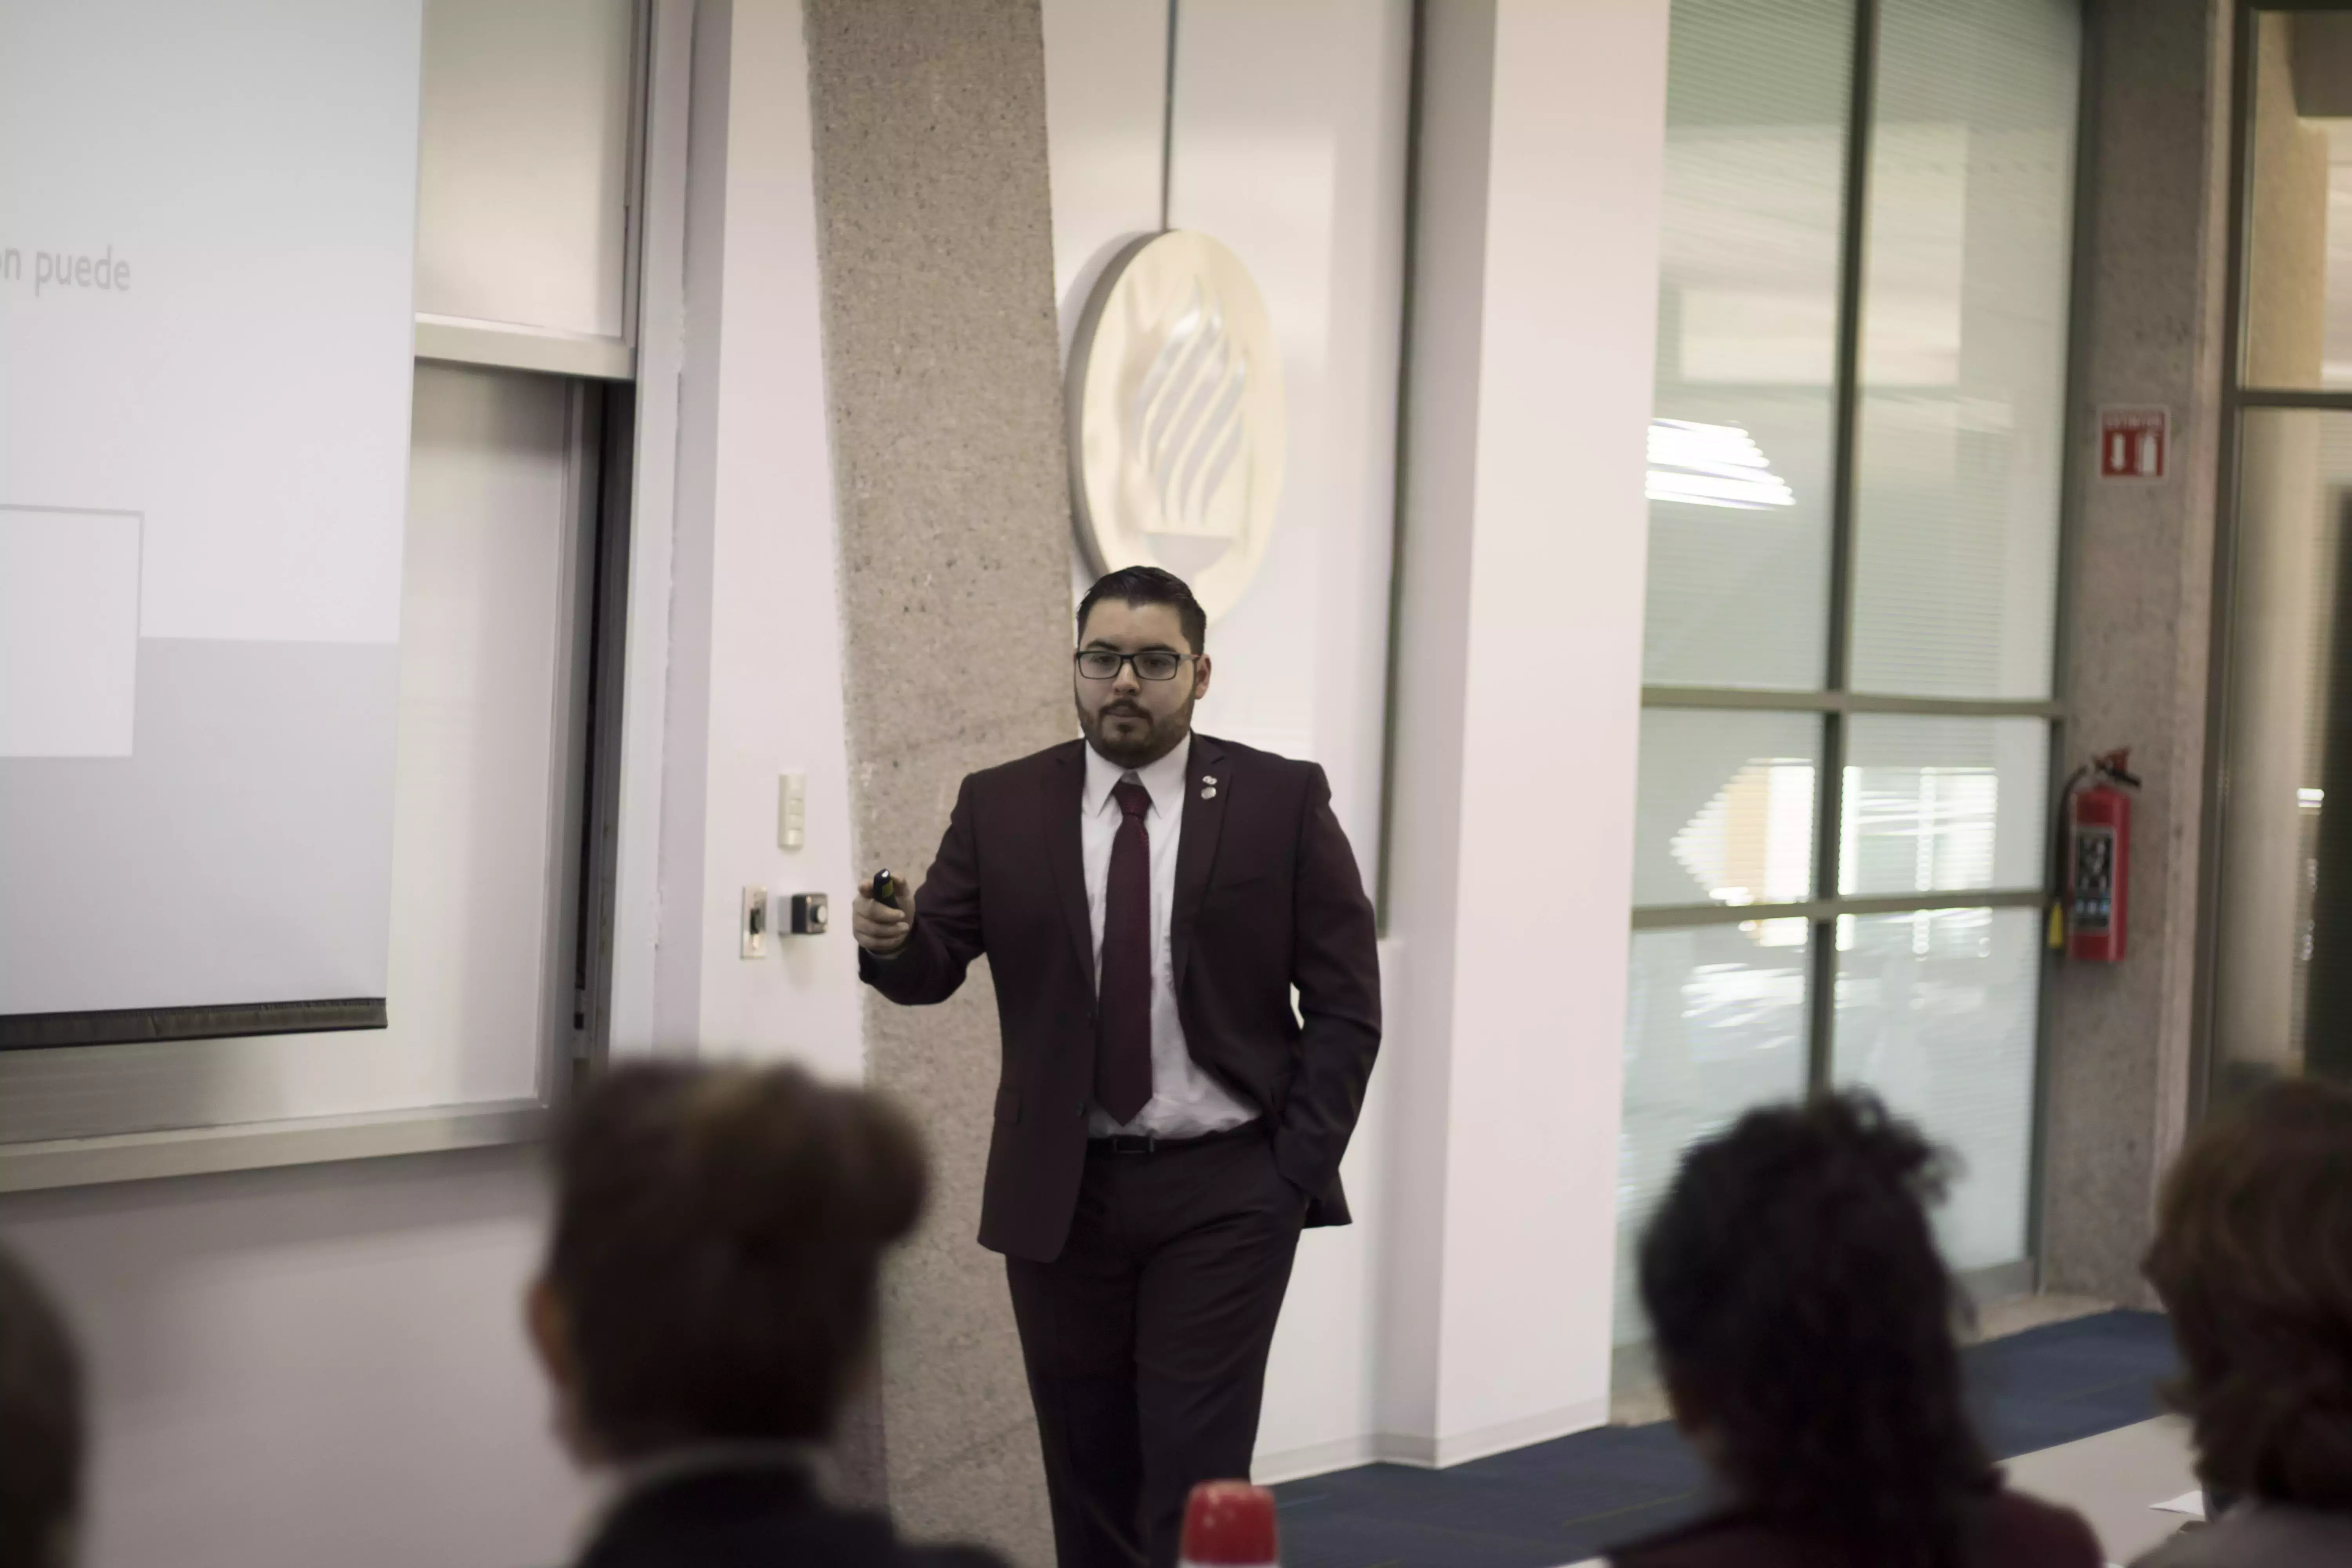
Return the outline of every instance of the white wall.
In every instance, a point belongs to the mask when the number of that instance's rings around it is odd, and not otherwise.
[[[0,1200],[0,1237],[45,1275],[73,1320],[92,1374],[95,1449],[85,1568],[411,1568],[432,1563],[519,1568],[561,1560],[588,1499],[550,1437],[547,1403],[520,1337],[520,1299],[540,1246],[540,1188],[533,1152],[493,1151],[21,1194]]]
[[[792,1058],[844,1079],[864,1071],[859,992],[845,923],[852,868],[835,532],[824,399],[811,135],[800,5],[792,0],[658,0],[655,11],[639,413],[613,1002],[613,1051],[621,1056],[689,1051]],[[744,887],[764,886],[772,906],[797,891],[825,891],[842,907],[843,931],[814,938],[771,937],[764,958],[740,958],[736,927]],[[787,772],[807,776],[805,846],[787,852],[777,842],[779,777]]]
[[[821,342],[813,162],[801,11],[794,0],[718,0],[697,12],[688,199],[685,228],[686,364],[677,406],[679,460],[672,546],[653,1028],[645,1047],[790,1057],[845,1078],[863,1075],[859,988],[848,949],[845,900],[853,884],[835,537]],[[766,886],[771,897],[823,890],[844,906],[842,930],[819,937],[772,937],[765,958],[741,959],[735,931],[744,886]],[[806,847],[788,853],[777,846],[778,775],[796,770],[808,775]]]
[[[1376,1322],[1375,1433],[1390,1434],[1391,1450],[1436,1433],[1447,1159],[1452,1135],[1449,1039],[1454,1019],[1454,962],[1461,915],[1462,742],[1472,556],[1462,528],[1413,520],[1468,519],[1475,496],[1482,352],[1494,6],[1473,3],[1430,12],[1419,67],[1421,88],[1412,369],[1398,622],[1397,750],[1391,853],[1391,942],[1396,952],[1385,1070],[1398,1102],[1390,1133],[1391,1240],[1381,1259],[1382,1310]]]
[[[1263,291],[1281,347],[1291,436],[1277,528],[1251,588],[1210,633],[1218,678],[1196,721],[1202,731],[1322,763],[1369,886],[1378,868],[1412,7],[1402,0],[1180,0],[1168,202],[1170,225],[1211,234],[1235,250]],[[1066,342],[1102,265],[1128,240],[1160,228],[1169,13],[1168,0],[1045,0],[1056,281]],[[1260,1444],[1261,1475],[1298,1474],[1369,1456],[1374,1258],[1380,1239],[1381,1073],[1346,1169],[1360,1224],[1309,1237],[1302,1247],[1271,1370]]]
[[[1259,282],[1282,345],[1290,434],[1279,521],[1251,589],[1214,629],[1220,679],[1203,723],[1216,732],[1322,763],[1332,778],[1336,808],[1369,878],[1376,867],[1384,723],[1411,34],[1410,6],[1402,0],[1180,0],[1170,204],[1171,226],[1215,235],[1236,251]]]
[[[639,17],[637,0],[510,0],[487,6],[466,0],[426,0],[425,26],[425,83],[418,179],[419,230],[415,309],[422,314],[562,335],[618,339],[625,335],[626,205],[632,201],[630,145]]]
[[[1357,1223],[1348,1228],[1307,1233],[1299,1249],[1268,1368],[1254,1478],[1265,1485],[1353,1466],[1381,1457],[1377,1405],[1381,1268],[1393,1185],[1389,1151],[1398,1083],[1393,1075],[1376,1070],[1342,1173]],[[1382,943],[1383,991],[1393,997],[1396,972],[1394,950]]]
[[[1065,358],[1084,304],[1108,260],[1128,241],[1160,229],[1170,0],[1042,0],[1042,20],[1046,68],[1048,138],[1055,284]]]
[[[1337,811],[1370,878],[1376,865],[1383,727],[1411,10],[1405,0],[1181,0],[1167,210],[1171,226],[1212,234],[1235,251],[1261,288],[1281,344],[1291,439],[1276,530],[1251,588],[1211,630],[1218,679],[1198,719],[1203,731],[1322,763],[1332,778]],[[1125,242],[1160,227],[1168,0],[1045,0],[1056,282],[1066,343],[1101,267]]]
[[[1643,593],[1645,430],[1651,409],[1668,0],[1463,0],[1429,12],[1405,559],[1391,937],[1403,947],[1395,1192],[1381,1350],[1383,1444],[1395,1458],[1442,1465],[1571,1431],[1606,1418],[1618,1123]]]

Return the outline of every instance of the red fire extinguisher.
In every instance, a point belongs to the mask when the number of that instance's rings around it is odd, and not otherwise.
[[[2063,946],[2071,957],[2083,961],[2116,962],[2125,956],[2132,791],[2138,788],[2141,781],[2128,771],[2127,749],[2102,754],[2070,776],[2061,801],[2065,830]]]

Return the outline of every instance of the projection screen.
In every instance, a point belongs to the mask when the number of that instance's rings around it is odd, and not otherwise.
[[[11,0],[0,8],[0,1049],[376,1026],[384,1019],[400,584],[411,389],[421,0]]]

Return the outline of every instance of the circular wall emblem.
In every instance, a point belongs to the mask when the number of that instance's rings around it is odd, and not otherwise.
[[[1202,234],[1172,230],[1140,240],[1108,267],[1087,302],[1074,341],[1066,388],[1074,507],[1077,534],[1097,574],[1139,564],[1159,565],[1186,578],[1211,619],[1220,616],[1239,600],[1262,559],[1275,521],[1282,481],[1287,426],[1278,350],[1261,295],[1238,258],[1224,245]]]

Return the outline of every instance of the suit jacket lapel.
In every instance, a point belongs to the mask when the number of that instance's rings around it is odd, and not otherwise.
[[[1196,732],[1189,757],[1171,924],[1171,968],[1180,995],[1190,953],[1192,930],[1210,879],[1232,782],[1227,772],[1227,752],[1220,743]]]
[[[1091,992],[1095,973],[1094,944],[1084,869],[1080,816],[1086,771],[1083,749],[1087,742],[1080,741],[1056,748],[1046,788],[1041,792],[1042,826],[1052,876],[1079,963],[1079,970]]]

